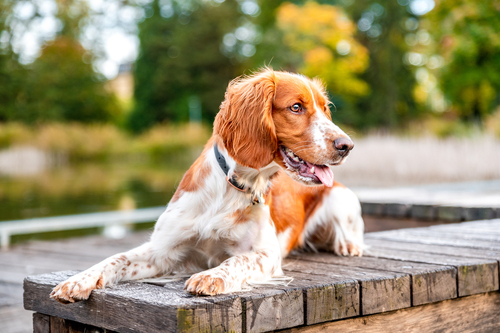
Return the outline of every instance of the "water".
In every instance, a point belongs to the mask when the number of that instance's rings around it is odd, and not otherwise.
[[[172,156],[156,163],[136,161],[116,161],[108,163],[97,163],[93,162],[81,163],[49,168],[35,174],[10,176],[0,175],[0,222],[11,220],[106,211],[147,207],[166,205],[172,196],[184,173],[195,159],[196,155],[189,153],[182,156]]]

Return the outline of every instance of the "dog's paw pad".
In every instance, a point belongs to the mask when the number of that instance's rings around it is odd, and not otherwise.
[[[104,284],[102,274],[90,272],[91,273],[82,272],[57,285],[52,291],[50,295],[51,298],[56,300],[61,303],[66,304],[88,299],[92,290],[96,289],[103,288]]]

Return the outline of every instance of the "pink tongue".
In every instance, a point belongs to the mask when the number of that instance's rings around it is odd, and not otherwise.
[[[315,168],[315,172],[314,173],[324,185],[328,187],[332,187],[334,182],[334,175],[331,169],[327,166],[315,165],[314,168]]]

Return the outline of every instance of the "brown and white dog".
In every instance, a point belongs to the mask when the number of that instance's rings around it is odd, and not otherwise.
[[[332,251],[339,255],[361,255],[363,247],[363,223],[359,201],[351,191],[335,182],[330,166],[342,164],[354,144],[345,133],[331,121],[328,101],[323,85],[317,80],[311,80],[301,75],[265,69],[253,75],[235,79],[229,85],[214,124],[214,132],[201,155],[184,176],[174,196],[157,222],[150,241],[130,251],[115,255],[61,283],[52,290],[51,297],[63,303],[73,302],[87,299],[93,289],[106,287],[121,281],[163,276],[175,272],[194,273],[184,286],[190,294],[211,295],[239,291],[246,282],[267,280],[282,275],[281,261],[292,249],[305,246]]]

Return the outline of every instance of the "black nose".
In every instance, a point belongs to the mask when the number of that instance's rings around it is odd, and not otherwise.
[[[340,156],[346,156],[349,152],[354,147],[354,143],[348,138],[346,138],[342,137],[334,141],[334,146],[338,152]]]

